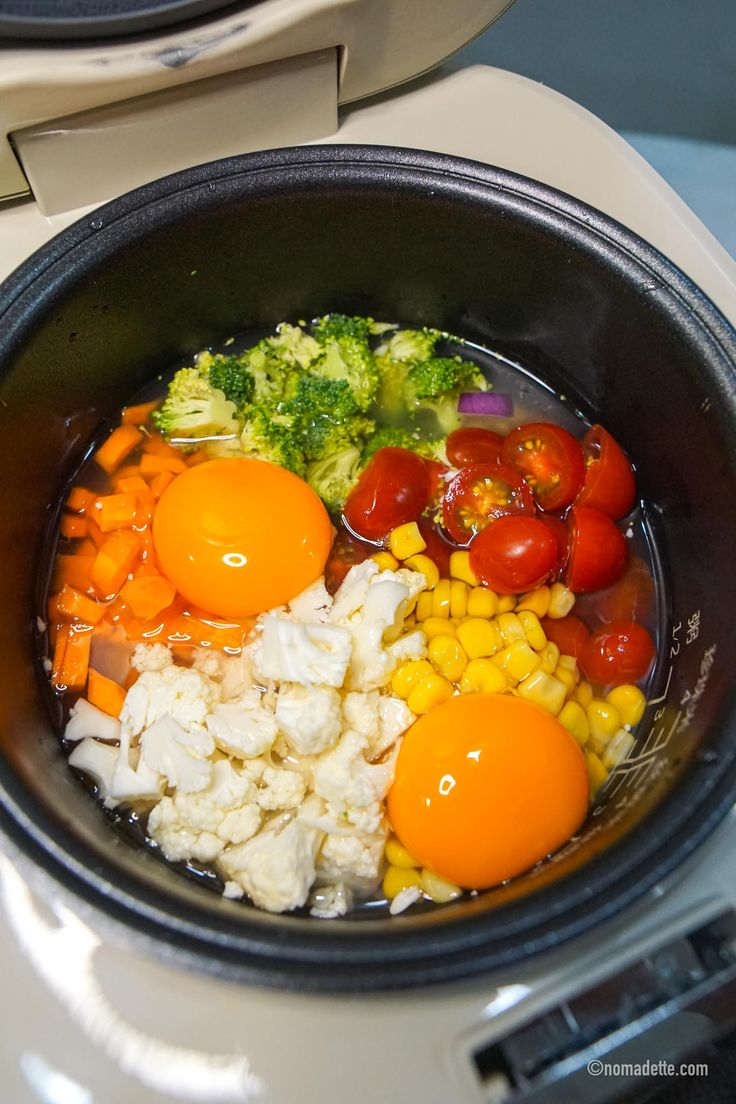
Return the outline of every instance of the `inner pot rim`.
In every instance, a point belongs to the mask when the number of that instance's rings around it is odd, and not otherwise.
[[[687,776],[679,779],[662,803],[625,837],[577,871],[518,902],[455,917],[450,909],[415,917],[393,917],[383,932],[371,921],[349,923],[266,917],[249,912],[247,919],[211,914],[205,905],[174,908],[166,892],[152,890],[90,852],[43,810],[4,761],[0,761],[0,827],[18,848],[65,887],[112,918],[161,943],[218,973],[257,984],[311,990],[377,990],[448,981],[516,962],[580,934],[626,907],[674,870],[704,841],[732,806],[736,792],[736,748],[729,745],[728,719],[735,712],[734,698],[713,730],[706,755],[694,757]],[[79,220],[38,251],[0,286],[0,362],[15,349],[58,290],[81,272],[114,257],[117,249],[190,211],[226,203],[228,193],[242,195],[277,183],[307,190],[321,185],[430,188],[467,202],[490,200],[554,228],[559,235],[595,251],[667,308],[672,321],[688,329],[721,392],[728,420],[736,421],[733,365],[736,361],[736,333],[691,280],[638,236],[586,204],[537,182],[500,169],[443,155],[384,147],[321,146],[290,148],[226,159],[169,176],[123,196]]]

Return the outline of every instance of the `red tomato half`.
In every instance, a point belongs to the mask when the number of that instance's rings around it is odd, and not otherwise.
[[[518,471],[529,483],[539,507],[546,511],[559,511],[571,505],[582,486],[585,473],[585,464],[581,444],[568,431],[551,423],[540,422],[527,424],[516,428],[505,439],[501,455],[502,462]]]
[[[574,614],[570,614],[563,618],[555,619],[547,617],[542,618],[541,624],[547,639],[558,646],[561,654],[575,657],[579,660],[590,637],[590,632],[582,620]]]
[[[556,567],[557,570],[561,570],[565,565],[569,556],[570,535],[569,531],[565,523],[559,518],[553,515],[540,514],[539,518],[549,529],[555,538],[558,548],[558,557]]]
[[[470,568],[480,581],[498,593],[515,594],[535,589],[545,581],[557,563],[558,555],[557,543],[550,529],[539,519],[521,514],[500,517],[480,533],[473,541],[470,547]]]
[[[600,620],[606,622],[624,620],[636,621],[640,623],[649,619],[654,611],[656,599],[656,590],[654,581],[648,568],[643,561],[635,559],[629,566],[623,576],[610,588],[591,599],[595,616]]]
[[[325,569],[325,583],[329,592],[334,593],[338,588],[352,566],[362,562],[376,551],[375,546],[366,543],[358,539],[351,534],[341,525],[338,529]]]
[[[611,435],[601,425],[594,425],[586,434],[582,442],[586,466],[583,486],[576,500],[576,504],[596,509],[616,520],[629,513],[634,503],[636,492],[635,476],[631,465],[622,449]]]
[[[571,541],[570,557],[567,568],[567,585],[574,593],[585,593],[598,590],[611,585],[621,577],[626,562],[627,548],[624,536],[611,519],[599,511],[585,507],[574,506],[570,513]]]
[[[402,524],[418,520],[428,504],[432,490],[430,472],[424,460],[411,451],[402,448],[386,447],[376,452],[346,500],[343,514],[348,525],[355,534],[368,540],[379,541],[387,537],[392,529]]]
[[[581,665],[589,681],[603,685],[633,683],[642,679],[648,672],[655,658],[655,644],[649,632],[641,626],[632,621],[617,621],[603,626],[590,638],[581,657]]]
[[[451,470],[448,466],[438,461],[425,459],[425,464],[429,474],[431,490],[430,495],[430,503],[434,505],[439,505],[447,485],[445,478],[446,474]]]
[[[533,498],[527,484],[517,472],[502,465],[486,464],[475,464],[464,468],[448,485],[442,505],[443,525],[451,537],[459,544],[465,546],[494,519],[519,512],[530,514],[534,512]]]
[[[498,464],[504,438],[496,432],[482,428],[469,427],[461,428],[452,431],[447,439],[446,450],[449,461],[456,467],[464,467],[470,464],[487,463]]]

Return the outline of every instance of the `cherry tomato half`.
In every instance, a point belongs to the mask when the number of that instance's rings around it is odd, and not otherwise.
[[[465,546],[494,519],[519,512],[530,514],[534,512],[534,504],[530,489],[523,478],[515,471],[502,465],[486,464],[475,464],[464,468],[448,485],[442,504],[443,524],[450,536],[459,544]]]
[[[529,483],[539,507],[546,511],[558,511],[567,507],[573,502],[583,484],[585,469],[584,455],[580,444],[567,430],[551,423],[540,422],[527,424],[516,428],[505,439],[501,455],[502,462],[520,472]]]
[[[433,505],[439,505],[447,485],[445,477],[451,470],[448,466],[436,460],[425,459],[425,464],[429,474],[431,491],[430,492],[430,503]]]
[[[376,551],[375,546],[364,542],[352,535],[347,529],[340,524],[325,569],[325,583],[329,593],[334,593],[343,581],[349,570],[355,565],[362,562]]]
[[[561,519],[553,515],[540,514],[539,518],[549,529],[553,535],[557,543],[558,549],[558,557],[556,567],[557,570],[561,570],[565,565],[568,559],[570,542],[570,534],[567,526]]]
[[[641,626],[632,621],[616,621],[600,627],[589,640],[581,657],[581,665],[589,681],[603,685],[633,683],[642,679],[648,672],[655,658],[655,644],[649,632]]]
[[[557,563],[558,555],[557,543],[550,529],[538,518],[521,514],[499,517],[475,538],[470,547],[470,568],[480,581],[498,593],[515,594],[535,589],[545,581]]]
[[[630,564],[622,577],[612,587],[590,599],[595,616],[602,622],[625,620],[641,622],[649,619],[654,611],[656,599],[655,583],[647,566],[642,560],[634,559]]]
[[[615,520],[629,513],[634,503],[636,492],[635,476],[628,458],[613,437],[601,425],[595,425],[586,433],[582,443],[586,466],[583,486],[577,497],[575,504],[597,509]]]
[[[574,614],[570,614],[563,618],[555,619],[547,617],[541,618],[541,624],[547,639],[558,646],[561,654],[575,657],[579,660],[591,634],[584,622]]]
[[[368,540],[379,541],[387,537],[392,529],[402,524],[417,520],[427,507],[432,490],[429,470],[423,459],[412,452],[403,448],[387,447],[378,450],[360,476],[357,483],[347,498],[344,509],[344,516],[348,526],[355,534]]]
[[[627,548],[624,536],[611,519],[599,511],[585,507],[574,506],[570,513],[571,542],[570,555],[567,568],[567,585],[574,593],[585,593],[608,587],[621,577],[626,562]]]
[[[447,438],[446,450],[449,461],[456,467],[464,467],[471,464],[486,463],[499,464],[504,437],[493,431],[478,427],[462,427],[453,431]]]

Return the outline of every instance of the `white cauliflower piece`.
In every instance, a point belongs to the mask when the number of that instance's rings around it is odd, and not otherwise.
[[[351,636],[347,629],[324,624],[311,624],[291,621],[276,614],[268,613],[263,620],[261,673],[267,678],[309,685],[324,685],[338,688],[342,686],[351,654]]]
[[[389,644],[386,650],[392,658],[398,662],[403,662],[407,660],[425,658],[427,654],[427,641],[425,633],[419,629],[415,629],[397,638],[394,642]]]
[[[380,693],[376,690],[365,692],[351,691],[343,695],[342,703],[343,725],[344,729],[351,729],[369,738],[374,737],[379,727],[379,703]]]
[[[131,735],[122,727],[120,746],[109,790],[109,796],[104,804],[111,806],[121,801],[160,800],[165,780],[160,773],[140,760],[140,748],[131,749]]]
[[[119,752],[117,748],[88,737],[82,739],[73,750],[69,757],[69,764],[76,769],[90,775],[98,787],[100,795],[106,803],[110,797],[113,776]]]
[[[384,640],[394,640],[401,630],[409,599],[409,589],[404,583],[395,579],[393,573],[385,572],[369,587],[361,613],[350,625],[353,640],[351,661],[346,681],[347,689],[366,691],[382,687],[388,683],[398,663],[398,658],[384,648]]]
[[[415,720],[415,716],[404,701],[391,695],[381,695],[378,704],[379,723],[371,738],[368,753],[369,759],[377,759],[395,745],[397,741]]]
[[[416,571],[408,568],[400,567],[393,574],[394,579],[403,583],[408,588],[410,601],[417,597],[423,591],[427,589],[428,583],[427,577],[420,571]]]
[[[356,565],[349,570],[334,597],[332,608],[330,614],[330,621],[334,623],[343,623],[350,619],[363,605],[371,582],[379,573],[378,565],[373,560],[367,559],[361,563]]]
[[[299,755],[314,755],[319,754],[334,746],[341,732],[340,704],[340,694],[335,688],[327,686],[303,686],[296,684],[281,684],[276,700],[275,717],[279,728],[286,738],[291,748]]]
[[[321,849],[318,866],[319,872],[331,879],[337,880],[345,878],[357,879],[368,882],[376,881],[380,873],[387,833],[383,832],[370,835],[350,834],[327,834]]]
[[[144,670],[127,694],[120,715],[120,720],[124,730],[133,735],[137,735],[163,717],[167,715],[184,728],[204,724],[207,715],[219,699],[220,693],[218,685],[205,675],[191,668],[170,664],[158,670]],[[163,645],[154,645],[153,648],[162,648],[167,652]]]
[[[306,782],[304,776],[299,772],[287,769],[277,769],[268,766],[263,772],[262,777],[263,788],[259,789],[257,795],[257,803],[262,809],[272,811],[294,809],[301,805],[306,791]]]
[[[240,759],[258,757],[271,748],[277,733],[277,722],[273,714],[262,706],[262,694],[257,690],[251,690],[238,702],[222,703],[215,705],[213,713],[209,714],[206,719],[207,728],[219,748],[226,753]]]
[[[304,905],[315,878],[315,859],[323,834],[305,825],[298,817],[279,830],[262,832],[244,844],[227,849],[220,858],[219,864],[228,879],[240,885],[258,907],[274,912],[285,912]]]
[[[194,858],[203,862],[213,862],[230,845],[243,843],[255,835],[261,824],[261,813],[255,801],[256,789],[248,774],[235,768],[227,759],[214,762],[209,785],[197,794],[176,793],[173,797],[165,797],[152,809],[148,823],[148,832],[170,861],[180,861]]]
[[[165,715],[146,728],[141,737],[141,765],[166,777],[170,785],[185,793],[202,791],[210,784],[213,765],[208,758],[214,750],[214,743],[210,734],[202,726],[194,725],[187,731],[173,717]]]
[[[219,681],[221,681],[223,677],[227,660],[223,653],[209,649],[201,648],[195,648],[194,653],[192,667],[209,678]]]
[[[289,602],[289,609],[294,619],[303,622],[316,622],[323,623],[328,621],[333,602],[333,598],[326,589],[323,576]]]
[[[80,698],[70,712],[69,720],[64,731],[64,739],[70,741],[78,741],[88,737],[100,740],[119,742],[121,730],[121,726],[119,721],[98,708],[85,699]]]
[[[224,702],[240,698],[255,685],[252,655],[245,649],[240,655],[229,657],[221,656],[222,672],[220,687],[221,697]]]
[[[309,899],[311,916],[322,919],[333,919],[347,914],[349,904],[348,893],[342,881],[335,884],[320,886],[314,889]]]
[[[173,653],[165,644],[155,643],[150,645],[138,644],[134,648],[131,660],[131,665],[140,672],[149,671],[160,671],[169,666],[174,665]]]
[[[348,820],[355,809],[370,809],[382,801],[390,786],[393,778],[393,763],[369,764],[363,755],[369,744],[368,737],[358,732],[346,731],[335,749],[323,755],[315,764],[313,770],[313,783],[315,793],[329,802],[332,807],[347,811]]]

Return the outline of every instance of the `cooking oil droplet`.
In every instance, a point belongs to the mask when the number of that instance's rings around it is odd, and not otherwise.
[[[98,218],[90,219],[90,227],[95,230],[100,230],[103,226],[103,220]]]

